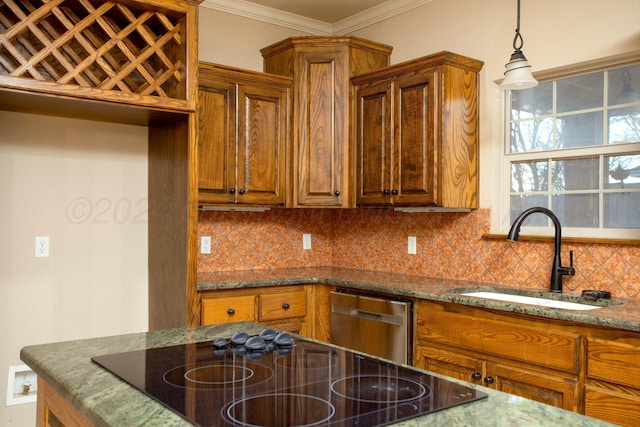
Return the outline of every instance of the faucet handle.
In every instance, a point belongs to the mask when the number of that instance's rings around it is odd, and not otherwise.
[[[575,269],[573,266],[573,250],[570,250],[569,254],[570,256],[570,266],[568,267],[563,267],[561,266],[558,270],[559,274],[561,275],[565,275],[574,276],[575,274]]]

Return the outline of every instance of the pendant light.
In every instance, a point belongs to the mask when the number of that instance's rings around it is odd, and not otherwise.
[[[505,77],[500,86],[505,90],[516,90],[527,89],[536,86],[538,83],[531,73],[531,67],[528,62],[521,49],[523,45],[523,39],[520,33],[520,0],[517,0],[517,23],[516,34],[513,41],[513,45],[514,51],[510,58],[510,62],[505,65],[506,69],[504,75]]]

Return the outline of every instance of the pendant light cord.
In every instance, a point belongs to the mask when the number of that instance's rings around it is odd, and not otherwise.
[[[520,52],[523,45],[523,39],[520,33],[520,0],[518,0],[517,3],[517,23],[516,34],[513,41],[513,49]],[[519,45],[518,47],[518,43],[519,41]]]

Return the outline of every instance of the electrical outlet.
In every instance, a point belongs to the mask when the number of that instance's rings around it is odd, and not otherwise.
[[[311,234],[305,234],[307,233],[303,234],[303,250],[310,250],[311,248]]]
[[[26,365],[17,365],[15,366],[10,366],[9,371],[7,387],[6,402],[7,406],[31,402],[35,402],[37,397],[37,375]]]
[[[209,236],[202,236],[201,238],[200,253],[203,254],[211,254],[211,237]]]
[[[49,236],[35,236],[35,257],[49,257]]]
[[[417,246],[416,237],[414,236],[409,236],[408,239],[408,254],[416,254],[417,250]]]

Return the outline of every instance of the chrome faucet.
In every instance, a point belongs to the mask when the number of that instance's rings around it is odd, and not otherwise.
[[[552,211],[546,208],[540,207],[532,207],[522,212],[514,221],[507,236],[507,240],[514,242],[518,240],[521,226],[524,220],[530,215],[534,213],[543,213],[551,219],[555,228],[555,247],[553,263],[550,282],[550,291],[553,293],[562,293],[562,276],[568,275],[575,276],[575,269],[573,266],[573,251],[570,251],[570,267],[563,267],[561,264],[561,225],[558,219]]]

